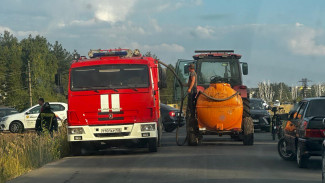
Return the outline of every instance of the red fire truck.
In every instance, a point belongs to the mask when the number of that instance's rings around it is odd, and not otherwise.
[[[165,73],[158,69],[158,61],[151,57],[145,57],[140,54],[139,50],[132,51],[128,49],[111,49],[109,50],[90,50],[89,54],[89,58],[77,56],[71,66],[69,73],[68,110],[68,139],[73,154],[77,155],[81,154],[83,150],[93,150],[101,148],[106,148],[110,146],[130,146],[136,144],[148,147],[149,151],[156,152],[160,142],[162,124],[161,126],[159,107],[159,89],[167,84],[161,79],[165,77]]]

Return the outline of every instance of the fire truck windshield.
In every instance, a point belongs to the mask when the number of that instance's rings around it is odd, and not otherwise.
[[[233,85],[240,85],[241,83],[239,61],[235,59],[203,59],[198,62],[198,69],[197,73],[198,77],[198,84],[201,85],[206,85],[210,84],[211,78],[215,76],[218,77],[227,79],[230,84]]]
[[[71,91],[95,90],[108,89],[134,88],[145,88],[149,86],[149,74],[147,65],[124,64],[122,65],[105,65],[93,66],[81,67],[72,69],[71,74]]]

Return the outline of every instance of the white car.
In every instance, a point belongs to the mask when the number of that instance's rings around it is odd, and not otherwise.
[[[36,120],[40,112],[40,110],[41,106],[37,105],[33,106],[20,113],[15,114],[6,116],[1,118],[0,121],[0,130],[3,131],[9,131],[13,133],[16,133],[21,132],[25,130],[31,129],[35,129]],[[56,102],[49,102],[50,105],[53,112],[56,114],[58,121],[59,126],[61,126],[63,121],[64,122],[67,118],[67,114],[68,106],[66,103]]]

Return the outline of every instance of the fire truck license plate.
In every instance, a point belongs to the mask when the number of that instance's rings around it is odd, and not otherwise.
[[[103,128],[105,129],[101,129],[101,133],[120,133],[121,132],[121,128]]]

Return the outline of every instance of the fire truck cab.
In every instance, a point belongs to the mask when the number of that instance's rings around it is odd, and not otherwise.
[[[148,147],[149,151],[156,152],[160,142],[162,127],[160,119],[159,100],[159,89],[167,84],[163,81],[159,82],[159,78],[165,77],[165,73],[158,69],[158,61],[151,57],[143,57],[138,50],[132,51],[128,49],[111,49],[109,50],[90,50],[89,54],[89,58],[78,56],[71,66],[69,72],[68,109],[68,140],[70,143],[72,154],[79,155],[85,149],[89,149],[93,150],[113,146],[130,146],[135,144],[139,144],[143,147]]]

